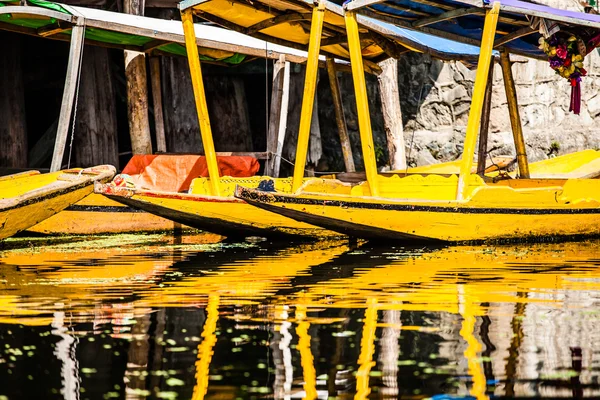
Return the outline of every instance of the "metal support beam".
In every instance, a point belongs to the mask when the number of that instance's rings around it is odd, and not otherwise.
[[[459,178],[457,188],[456,200],[462,200],[465,198],[472,167],[475,148],[478,134],[489,71],[493,48],[494,39],[499,15],[500,3],[495,1],[491,9],[486,12],[485,21],[481,42],[479,59],[469,116],[467,126]]]
[[[518,105],[515,83],[512,73],[510,58],[509,53],[503,49],[500,54],[501,54],[500,61],[502,69],[510,119],[514,139],[517,158],[519,169],[519,176],[522,178],[529,179],[530,175],[526,151]]]
[[[219,183],[220,179],[218,166],[211,129],[209,116],[200,64],[192,13],[191,9],[185,9],[181,14],[189,65],[200,130],[204,151],[209,172],[209,176],[212,190],[212,195],[216,196],[220,196],[220,187]]]
[[[292,184],[292,192],[297,191],[302,184],[306,164],[315,95],[319,62],[320,44],[325,11],[325,7],[324,0],[319,0],[319,3],[313,8],[313,12],[306,68],[305,80],[298,136],[296,156]]]
[[[363,67],[359,33],[357,20],[354,12],[347,11],[345,14],[345,20],[348,38],[348,42],[357,109],[357,112],[364,164],[368,183],[370,188],[371,196],[377,197],[379,193],[377,179],[378,178],[376,160],[369,110],[366,85]]]
[[[75,95],[77,88],[82,55],[85,31],[85,27],[81,25],[75,25],[72,29],[68,64],[66,76],[56,137],[50,171],[53,172],[61,169],[65,149],[67,141],[69,128],[74,106]]]

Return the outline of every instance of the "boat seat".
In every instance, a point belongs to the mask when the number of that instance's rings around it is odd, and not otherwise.
[[[176,192],[187,192],[193,179],[200,177],[208,177],[208,167],[204,156],[196,155],[134,155],[121,173],[129,175],[137,188],[149,190]],[[220,176],[245,177],[255,176],[261,166],[256,158],[248,156],[218,156],[217,159]]]

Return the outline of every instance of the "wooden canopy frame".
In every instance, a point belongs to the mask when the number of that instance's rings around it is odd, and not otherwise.
[[[307,57],[290,52],[288,53],[243,45],[199,38],[194,34],[187,43],[185,35],[133,26],[128,24],[87,17],[78,12],[76,7],[61,5],[70,13],[64,13],[37,6],[9,6],[0,7],[0,15],[8,15],[12,18],[24,18],[47,19],[49,24],[36,29],[0,21],[0,29],[26,35],[61,41],[68,41],[70,45],[69,57],[57,130],[50,171],[60,170],[66,147],[80,69],[83,46],[87,45],[136,51],[154,55],[177,55],[161,51],[158,47],[171,43],[186,45],[188,54],[194,53],[197,60],[202,49],[209,49],[244,54],[254,58],[258,57],[295,63],[306,63]],[[151,38],[152,40],[142,46],[108,43],[84,38],[86,27]],[[160,105],[160,82],[155,58],[151,58],[152,78],[153,96]],[[157,143],[159,150],[166,151],[164,129],[157,129]],[[268,160],[271,156],[269,152],[244,153]],[[348,65],[333,62],[336,70],[349,70]],[[212,64],[225,65],[225,63],[216,61],[204,61]],[[319,60],[320,67],[326,67],[326,60]],[[243,153],[217,153],[221,155],[240,155]],[[157,115],[162,118],[162,108]]]

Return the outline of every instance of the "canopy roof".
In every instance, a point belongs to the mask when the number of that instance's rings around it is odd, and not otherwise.
[[[86,44],[140,51],[186,56],[185,43],[181,22],[146,17],[73,6],[39,0],[29,0],[28,6],[22,6],[10,0],[0,0],[0,29],[58,40],[69,41],[71,27],[75,24],[85,25]],[[307,55],[305,51],[267,42],[235,32],[217,27],[200,24],[195,24],[195,31],[201,60],[218,63],[237,64],[251,57],[278,59],[282,53],[289,62],[305,63]]]
[[[475,0],[352,0],[345,5],[346,10],[353,10],[364,16],[392,23],[397,26],[413,29],[469,44],[479,45],[483,29],[485,9],[490,7],[490,2]],[[538,47],[540,34],[536,24],[538,18],[546,20],[547,25],[558,24],[562,30],[593,37],[600,29],[600,15],[596,15],[557,9],[546,6],[518,0],[500,0],[500,16],[497,28],[495,47],[499,48],[504,47],[510,52],[536,58],[548,59],[546,55]]]
[[[191,8],[198,17],[238,32],[291,47],[305,50],[309,44],[311,17],[313,2],[301,0],[184,0],[179,6],[183,11]],[[361,25],[361,39],[363,43],[363,56],[366,61],[366,67],[377,68],[375,63],[391,56],[396,57],[408,51],[419,51],[446,60],[466,60],[475,61],[479,53],[478,48],[449,40],[441,40],[437,37],[404,29],[368,18],[362,17],[358,20]],[[346,42],[346,32],[342,7],[327,0],[321,47],[323,53],[345,59],[349,58]]]

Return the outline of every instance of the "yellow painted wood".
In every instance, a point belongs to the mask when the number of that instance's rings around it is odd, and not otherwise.
[[[218,183],[219,179],[219,172],[212,134],[203,81],[202,74],[193,22],[193,16],[191,8],[181,12],[182,23],[183,27],[186,45],[186,49],[193,89],[200,130],[204,151],[211,180],[213,195],[219,196],[220,192]]]
[[[81,235],[125,233],[142,233],[168,231],[178,228],[192,229],[172,221],[149,213],[131,209],[100,194],[92,193],[73,205],[78,206],[85,206],[94,207],[94,211],[76,210],[64,210],[27,229],[27,231],[49,235]],[[115,208],[120,208],[117,212]]]
[[[504,180],[495,184],[483,182],[479,176],[474,174],[469,177],[467,199],[459,201],[453,199],[452,192],[456,187],[457,179],[455,175],[446,178],[434,175],[427,176],[413,175],[404,178],[392,177],[380,177],[381,198],[373,199],[368,192],[368,187],[352,186],[331,180],[310,180],[299,195],[280,195],[286,197],[302,200],[281,202],[264,194],[262,201],[275,213],[280,208],[297,211],[296,219],[303,220],[303,215],[309,216],[313,222],[317,216],[327,228],[326,221],[378,230],[381,237],[390,237],[394,234],[410,235],[416,237],[448,241],[488,240],[493,239],[600,234],[600,199],[600,180],[594,179],[554,180]],[[444,207],[443,213],[432,207]],[[521,214],[520,210],[536,210]],[[509,212],[494,211],[494,209],[509,210]]]
[[[373,196],[379,196],[377,184],[377,167],[373,141],[366,86],[363,67],[362,52],[357,21],[355,12],[345,12],[345,19],[348,42],[355,93],[360,136],[366,175]]]
[[[295,161],[293,179],[292,190],[295,191],[301,186],[303,180],[306,163],[315,96],[317,80],[321,37],[324,17],[325,13],[325,5],[324,0],[320,0],[318,4],[313,8],[310,37],[307,60],[302,104]]]
[[[490,10],[486,11],[485,23],[481,43],[480,52],[469,117],[466,132],[460,173],[460,177],[457,188],[456,198],[459,200],[465,198],[467,182],[468,177],[471,173],[475,148],[479,131],[479,127],[483,106],[490,65],[489,61],[492,56],[493,46],[495,38],[496,27],[499,15],[500,2],[495,1]]]
[[[80,173],[81,169],[42,174],[28,175],[26,174],[4,179],[0,183],[0,239],[7,238],[40,222],[52,216],[85,197],[93,191],[94,180],[108,180],[114,175],[115,169],[111,166],[96,167],[95,173]]]
[[[530,178],[530,172],[528,163],[525,143],[523,133],[518,104],[516,89],[511,67],[510,57],[507,49],[502,49],[500,53],[500,63],[502,68],[504,84],[506,93],[509,113],[519,168],[519,173],[520,177],[526,179]]]

